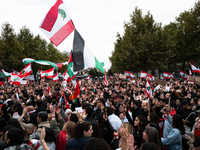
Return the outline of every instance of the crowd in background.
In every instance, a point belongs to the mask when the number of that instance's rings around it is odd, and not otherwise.
[[[62,83],[57,81],[55,85],[51,86],[47,82],[32,82],[28,84],[17,86],[6,83],[0,87],[0,149],[11,150],[68,150],[72,149],[77,150],[112,150],[110,149],[134,150],[138,149],[145,150],[177,150],[200,149],[200,86],[196,84],[192,84],[182,80],[172,80],[166,81],[166,86],[159,86],[154,81],[150,81],[153,91],[150,97],[146,94],[146,80],[113,80],[108,81],[108,86],[104,86],[99,80],[94,81],[90,80],[82,80],[80,83],[80,93],[76,99],[74,99],[75,86],[71,81],[65,88]]]

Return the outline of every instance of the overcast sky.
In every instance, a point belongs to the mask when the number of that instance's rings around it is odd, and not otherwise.
[[[180,13],[190,9],[195,5],[196,0],[63,0],[64,3],[68,10],[68,14],[69,14],[76,28],[82,36],[91,50],[100,62],[104,62],[106,70],[110,68],[111,64],[108,59],[114,49],[114,43],[116,40],[117,31],[122,35],[124,31],[123,26],[124,21],[129,22],[130,18],[130,14],[134,11],[135,7],[141,8],[144,16],[149,10],[156,22],[161,22],[163,26],[175,21],[175,17],[178,17]],[[38,27],[46,14],[56,1],[57,0],[0,0],[0,23],[1,25],[6,22],[10,23],[13,27],[16,33],[19,33],[20,28],[24,26],[28,27],[35,36],[39,34],[42,38],[44,38],[49,42],[48,38],[42,33]],[[70,37],[63,42],[57,47],[61,52],[66,51],[70,52],[72,44],[72,37]]]

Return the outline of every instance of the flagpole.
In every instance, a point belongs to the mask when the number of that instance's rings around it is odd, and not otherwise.
[[[96,68],[93,69],[96,71],[96,72],[98,76],[99,81],[101,82],[102,88],[104,88],[104,85],[103,85],[101,80],[100,79],[99,75]]]

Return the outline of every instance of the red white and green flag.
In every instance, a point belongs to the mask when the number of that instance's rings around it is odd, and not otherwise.
[[[151,84],[149,80],[147,80],[145,90],[146,95],[147,93],[147,95],[149,99],[151,95],[152,97],[152,89]]]
[[[42,31],[50,40],[55,46],[57,46],[67,37],[73,32],[75,28],[72,21],[62,0],[57,0],[57,2],[53,5],[44,18],[39,27]]]
[[[91,75],[87,75],[89,76],[85,79],[87,80],[90,80]]]
[[[53,76],[53,82],[59,81],[58,72],[54,75]]]
[[[171,78],[174,79],[174,75],[171,73],[167,72],[163,72],[163,74],[164,78],[171,79]]]
[[[198,68],[197,67],[193,62],[190,63],[192,71],[195,73],[200,73],[200,69]]]
[[[40,72],[40,78],[44,78],[44,77],[48,78],[52,78],[54,73],[54,68],[53,68],[43,71]]]
[[[188,80],[188,76],[184,71],[180,70],[180,74],[181,76],[184,80]]]
[[[124,75],[125,74],[127,78],[130,78],[130,72],[128,71],[124,71]]]
[[[1,76],[4,77],[11,77],[11,73],[7,72],[2,69],[1,70]]]
[[[24,75],[26,72],[26,76],[30,76],[28,75],[32,74],[31,63],[27,63],[29,64],[23,69],[21,71],[19,74],[20,75]]]
[[[23,75],[16,74],[12,73],[10,78],[9,79],[9,83],[19,85],[17,86],[21,85],[21,83],[23,79],[26,75],[26,73]]]
[[[74,101],[77,101],[77,96],[80,94],[79,81],[77,81],[75,90],[74,95]]]
[[[147,77],[153,78],[153,75],[150,74],[144,71],[141,71],[141,76],[140,74],[141,79],[143,79]]]

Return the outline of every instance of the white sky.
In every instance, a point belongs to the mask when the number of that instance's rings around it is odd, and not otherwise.
[[[181,12],[191,9],[195,4],[196,0],[63,0],[64,3],[68,10],[68,14],[69,14],[76,28],[82,36],[91,50],[100,62],[104,62],[106,70],[110,68],[111,64],[108,59],[114,49],[114,43],[116,40],[117,31],[122,35],[124,31],[123,26],[124,21],[129,22],[130,18],[130,14],[134,11],[135,7],[141,8],[144,15],[149,11],[153,15],[155,22],[160,22],[164,25],[168,24],[175,21],[175,17],[178,17]],[[38,34],[43,38],[50,42],[47,38],[38,27],[46,14],[56,1],[57,0],[0,0],[0,23],[1,25],[6,22],[10,23],[13,27],[16,33],[19,33],[20,28],[24,26],[28,27],[35,37]],[[68,37],[70,38],[63,42],[57,47],[61,52],[66,51],[70,52],[71,50],[72,37]]]

